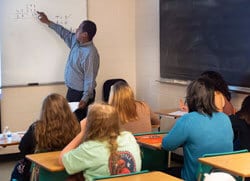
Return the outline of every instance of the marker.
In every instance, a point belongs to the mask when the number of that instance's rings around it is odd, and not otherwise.
[[[28,86],[38,86],[40,84],[38,83],[28,83]]]

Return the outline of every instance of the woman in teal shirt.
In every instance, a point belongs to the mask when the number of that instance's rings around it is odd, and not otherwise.
[[[184,157],[184,165],[181,171],[181,176],[184,180],[191,181],[196,180],[196,173],[198,166],[198,158],[203,156],[204,154],[211,153],[226,152],[233,151],[233,132],[231,124],[228,116],[222,112],[218,112],[216,107],[214,103],[214,85],[209,79],[205,78],[198,78],[189,85],[187,89],[187,94],[186,101],[189,109],[189,113],[185,115],[178,119],[176,123],[169,133],[169,134],[165,136],[162,142],[162,147],[166,150],[174,150],[181,146],[183,147]]]

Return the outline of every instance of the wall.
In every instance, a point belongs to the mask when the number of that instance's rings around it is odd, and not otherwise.
[[[98,100],[101,100],[101,87],[103,83],[106,79],[115,78],[122,78],[128,81],[131,86],[136,90],[136,72],[135,65],[136,67],[135,52],[135,11],[134,0],[106,0],[102,1],[98,0],[88,0],[88,17],[96,22],[98,26],[97,35],[95,39],[96,45],[98,48],[101,58],[101,63],[98,78],[97,76],[98,86]]]
[[[178,107],[179,98],[185,97],[185,86],[167,84],[163,84],[156,81],[160,78],[159,71],[159,24],[158,20],[159,12],[159,4],[158,0],[107,0],[103,1],[97,0],[88,0],[88,17],[96,22],[98,26],[98,30],[97,35],[94,41],[99,50],[101,57],[101,64],[99,74],[97,80],[97,101],[101,101],[101,91],[104,80],[116,77],[121,77],[127,80],[134,89],[139,99],[147,101],[154,110],[162,108],[167,108]],[[9,88],[3,90],[2,103],[2,122],[5,124],[10,124],[14,126],[10,128],[14,131],[21,130],[27,128],[30,123],[38,117],[43,97],[52,92],[58,92],[65,95],[66,89],[63,85],[56,85],[54,86],[26,87],[13,89]],[[234,92],[232,101],[236,108],[239,108],[242,100],[245,96],[244,94],[235,94]]]
[[[160,69],[159,34],[159,0],[135,0],[135,7],[136,10],[135,15],[135,20],[136,30],[135,34],[136,40],[136,85],[137,94],[138,98],[147,101],[151,106],[155,110],[163,108],[169,108],[178,107],[179,99],[184,97],[185,95],[186,86],[180,85],[173,85],[164,83],[160,83],[156,81],[160,79]],[[237,109],[240,108],[241,100],[247,95],[232,93],[232,102]]]
[[[97,0],[88,0],[88,18],[96,22],[98,30],[94,41],[100,53],[101,63],[99,73],[97,79],[97,93],[96,100],[100,101],[102,97],[102,84],[106,79],[115,78],[123,78],[128,81],[135,91],[136,86],[135,61],[135,23],[134,0],[107,0],[103,1]],[[17,131],[27,129],[32,122],[38,118],[43,98],[50,93],[57,92],[65,96],[66,88],[64,85],[52,85],[50,86],[27,87],[11,88],[7,88],[3,89],[2,101],[2,128],[6,125],[8,125],[12,131]]]

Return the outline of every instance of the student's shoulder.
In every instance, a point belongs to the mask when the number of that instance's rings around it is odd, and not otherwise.
[[[108,141],[101,141],[93,140],[89,140],[91,141],[86,141],[84,142],[80,145],[79,146],[80,149],[84,151],[89,152],[91,149],[91,152],[95,150],[102,150],[106,148],[108,143],[106,142]]]
[[[128,131],[121,131],[119,137],[134,137],[132,133]]]
[[[223,112],[216,112],[212,114],[214,115],[213,116],[221,118],[229,119],[229,116]]]
[[[142,101],[136,101],[136,107],[139,108],[137,107],[141,108],[139,109],[150,110],[150,108],[148,104],[146,102]]]
[[[134,136],[131,132],[125,131],[120,132],[120,136],[119,134],[117,141],[119,142],[124,141],[136,141]]]
[[[229,116],[226,114],[222,112],[215,112],[217,113],[213,113],[213,115],[212,119],[216,120],[218,122],[223,122],[223,124],[226,124],[231,122]]]
[[[192,122],[196,123],[194,122],[199,121],[206,118],[207,117],[203,114],[199,113],[195,111],[194,112],[190,112],[186,114],[185,114],[178,119],[177,118],[177,122],[176,123],[183,126],[186,125],[190,125],[190,123],[194,123]]]
[[[248,125],[245,120],[241,119],[238,115],[230,115],[229,117],[232,124],[233,125],[245,125],[243,126]],[[250,128],[250,125],[249,126]]]
[[[183,115],[178,119],[180,120],[185,120],[195,118],[203,116],[197,112],[193,111],[195,112],[189,112]]]

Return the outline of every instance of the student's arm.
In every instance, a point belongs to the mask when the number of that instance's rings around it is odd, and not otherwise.
[[[160,123],[160,121],[157,115],[150,109],[150,115],[151,121],[151,125],[159,125]]]
[[[77,148],[83,141],[83,137],[85,133],[86,121],[86,119],[85,119],[80,122],[81,126],[81,132],[66,146],[61,152],[59,158],[59,164],[62,165],[63,165],[62,160],[63,155],[73,149]]]
[[[185,116],[180,117],[176,122],[174,126],[167,135],[163,138],[162,143],[162,147],[166,150],[174,150],[178,148],[179,147],[184,144],[188,137],[188,130],[186,125],[187,121],[188,123],[187,116],[183,115]]]
[[[56,24],[50,20],[48,19],[47,15],[43,12],[41,12],[37,11],[38,15],[38,18],[41,22],[46,24],[58,34],[65,42],[69,48],[71,48],[72,42],[72,40],[74,33],[73,33],[66,29],[62,26],[58,24]]]

